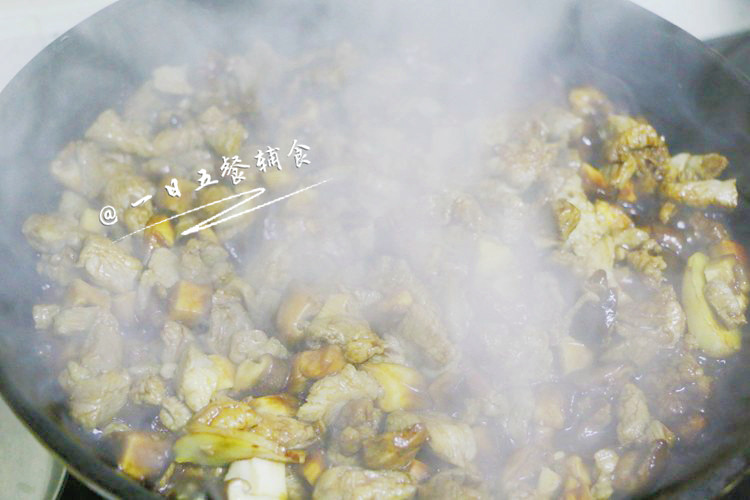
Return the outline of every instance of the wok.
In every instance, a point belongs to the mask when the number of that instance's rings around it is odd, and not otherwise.
[[[110,466],[103,451],[68,422],[55,376],[30,360],[51,354],[35,341],[30,311],[42,284],[35,271],[35,259],[31,248],[22,243],[21,224],[30,214],[53,207],[56,188],[46,169],[52,157],[69,141],[80,136],[101,111],[124,100],[158,65],[193,60],[212,50],[233,52],[254,35],[243,30],[243,20],[263,12],[263,3],[174,0],[121,0],[60,37],[23,69],[0,94],[0,209],[2,223],[0,234],[0,391],[18,416],[78,476],[101,493],[130,499],[154,495]],[[717,54],[677,27],[623,0],[580,0],[567,5],[539,67],[558,75],[568,84],[592,84],[629,105],[632,111],[645,115],[666,137],[673,151],[719,152],[730,158],[731,176],[737,176],[742,202],[731,218],[734,233],[743,244],[750,244],[749,178],[750,82]],[[726,491],[746,469],[750,439],[750,369],[747,344],[709,406],[721,422],[706,430],[705,447],[674,465],[653,485],[649,494],[706,498]],[[314,31],[316,22],[336,13],[314,3],[284,7],[309,14],[310,24],[297,29]]]

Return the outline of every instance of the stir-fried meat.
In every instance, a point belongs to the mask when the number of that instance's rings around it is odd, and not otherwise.
[[[675,182],[679,183],[696,181],[701,180],[715,179],[725,170],[728,165],[728,159],[720,154],[693,155],[686,153],[682,153],[672,157],[668,163],[665,177],[665,181],[670,183]]]
[[[444,366],[454,360],[456,356],[455,348],[448,339],[447,334],[436,315],[426,307],[415,303],[405,315],[396,330],[396,335],[414,346],[431,366],[436,367]]]
[[[95,287],[80,279],[75,279],[66,290],[65,299],[65,304],[72,307],[85,306],[97,306],[105,310],[110,308],[112,302],[110,294],[105,290]]]
[[[634,384],[628,383],[623,388],[619,399],[617,412],[618,418],[617,433],[619,441],[623,445],[628,445],[634,442],[641,440],[651,420],[646,397],[644,393]]]
[[[82,232],[77,225],[66,218],[52,214],[37,214],[30,217],[23,223],[23,233],[30,245],[37,251],[51,254],[60,252],[66,247],[73,249],[80,249],[82,242]]]
[[[351,399],[344,405],[334,421],[331,429],[334,452],[349,457],[354,456],[362,447],[366,440],[372,440],[378,431],[383,412],[376,407],[369,398]]]
[[[567,103],[546,103],[506,116],[490,106],[479,106],[465,123],[450,116],[457,104],[428,95],[402,95],[403,72],[416,68],[428,82],[440,68],[380,66],[375,85],[364,77],[353,46],[286,58],[264,43],[245,56],[209,56],[199,67],[163,66],[121,107],[103,111],[81,139],[66,146],[49,167],[64,189],[55,209],[28,217],[22,228],[45,284],[39,302],[31,312],[36,332],[28,342],[64,369],[59,376],[72,420],[118,450],[121,471],[173,497],[368,499],[383,498],[610,498],[641,494],[675,453],[688,451],[717,426],[706,409],[730,357],[741,348],[750,291],[746,252],[727,230],[727,213],[740,203],[735,179],[725,178],[729,160],[718,153],[670,155],[665,137],[643,118],[631,117],[592,86],[570,90]],[[279,197],[277,203],[191,234],[185,232],[237,202],[221,200],[260,186],[269,191],[251,207]],[[375,113],[348,84],[384,97]],[[120,221],[110,226],[99,223],[99,206],[115,207]],[[325,178],[336,182],[297,192]],[[448,179],[442,165],[450,165],[457,175]],[[376,166],[366,163],[383,152]]]
[[[467,467],[477,454],[477,445],[473,431],[467,424],[436,414],[421,415],[398,411],[389,415],[386,424],[386,430],[391,432],[396,431],[405,431],[423,425],[429,437],[428,444],[431,449],[438,457],[447,462],[460,467]]]
[[[630,337],[642,335],[649,337],[650,341],[656,345],[672,347],[680,340],[686,328],[685,314],[671,285],[663,285],[637,302],[623,303],[618,307],[616,330],[619,335]]]
[[[167,386],[164,379],[157,375],[144,376],[139,380],[135,381],[131,389],[130,398],[137,404],[143,404],[147,405],[160,406],[167,397]]]
[[[641,384],[648,393],[658,393],[661,397],[651,401],[650,408],[657,418],[670,425],[693,411],[699,412],[704,400],[710,393],[713,381],[706,373],[694,356],[688,353],[673,354],[661,362],[665,370],[645,375]]]
[[[710,262],[704,269],[706,281],[703,291],[706,300],[722,322],[729,328],[736,328],[746,324],[745,314],[748,306],[748,293],[750,289],[744,264],[740,262],[736,255],[726,255]]]
[[[661,189],[662,195],[675,202],[681,203],[692,207],[705,208],[713,206],[729,209],[736,208],[738,203],[738,194],[735,179],[723,180],[710,179],[709,180],[664,184]]]
[[[576,228],[580,222],[581,218],[581,210],[568,200],[560,199],[555,204],[554,209],[561,239],[564,241],[568,240],[571,234]]]
[[[82,267],[92,281],[96,284],[114,292],[126,292],[133,288],[143,266],[139,260],[130,255],[119,246],[104,237],[91,235],[86,239],[78,260],[78,266]]]
[[[572,111],[579,116],[588,117],[596,115],[605,116],[612,113],[614,109],[612,104],[607,97],[599,90],[593,87],[578,87],[571,90],[568,97],[569,103]]]
[[[550,338],[547,332],[540,328],[515,326],[511,327],[499,325],[487,325],[487,330],[481,333],[484,339],[487,352],[500,363],[493,370],[502,378],[492,383],[499,385],[510,385],[532,383],[546,381],[551,375],[553,367],[553,353],[550,347]]]
[[[491,171],[502,178],[506,182],[513,187],[522,190],[528,189],[537,180],[541,173],[548,169],[556,159],[558,153],[557,145],[546,143],[537,138],[532,137],[521,141],[512,137],[509,143],[499,146],[499,156],[492,159],[490,167]]]
[[[369,469],[401,469],[410,465],[422,445],[427,438],[428,434],[424,427],[418,423],[407,430],[386,432],[364,442],[362,450],[363,462]]]
[[[645,248],[641,248],[627,253],[626,258],[631,267],[656,283],[661,282],[663,275],[663,271],[666,269],[667,265],[663,258],[659,254],[654,255],[651,251]],[[657,244],[653,248],[660,253],[661,249]]]
[[[428,482],[420,486],[418,492],[419,499],[433,499],[446,500],[460,498],[464,499],[479,500],[491,497],[490,496],[485,486],[475,477],[471,476],[461,469],[451,469],[435,474]]]
[[[616,164],[627,170],[628,174],[619,173],[618,185],[624,185],[631,175],[636,174],[640,188],[647,193],[653,192],[664,176],[664,164],[670,157],[664,139],[651,125],[639,122],[626,116],[612,115],[609,119],[608,126],[611,139],[605,144],[605,157],[607,161]]]
[[[183,249],[180,262],[180,274],[183,279],[200,284],[205,284],[217,282],[231,273],[231,267],[227,260],[229,256],[226,250],[216,244],[200,239],[189,239]]]
[[[161,338],[163,343],[162,360],[165,364],[172,364],[177,363],[186,347],[192,342],[192,336],[190,330],[183,325],[175,321],[165,321],[161,334]]]
[[[86,132],[86,138],[90,139],[110,148],[116,149],[122,152],[147,157],[153,155],[153,146],[145,136],[145,130],[139,130],[131,124],[125,122],[115,111],[111,109],[103,112]]]
[[[234,362],[238,364],[245,360],[256,360],[262,356],[269,354],[275,357],[284,359],[288,357],[288,351],[278,339],[274,338],[269,338],[265,333],[260,330],[240,330],[233,334],[231,340],[229,350],[229,358]]]
[[[112,206],[120,213],[131,207],[131,203],[146,196],[155,194],[154,186],[146,177],[130,174],[121,174],[110,179],[105,186],[103,194],[103,198],[106,203]],[[137,227],[144,227],[142,225]]]
[[[162,247],[154,250],[148,263],[148,269],[154,273],[154,281],[166,289],[168,289],[175,285],[179,280],[179,260],[175,253],[168,249]]]
[[[177,375],[178,387],[178,393],[192,411],[198,411],[208,404],[219,385],[220,372],[212,359],[195,346],[189,346],[183,355]]]
[[[745,316],[747,305],[747,301],[742,295],[738,295],[732,287],[727,283],[718,279],[707,282],[704,291],[707,300],[724,323],[730,327],[737,327],[743,325],[747,322]]]
[[[348,361],[352,363],[363,363],[375,355],[383,352],[382,341],[370,328],[366,321],[347,311],[349,299],[346,295],[335,295],[328,298],[319,312],[310,322],[305,331],[305,335],[309,342],[316,343],[323,342],[341,346]]]
[[[603,201],[591,202],[584,191],[581,179],[578,175],[570,175],[560,191],[555,193],[557,201],[555,206],[561,235],[568,235],[562,241],[563,250],[571,253],[580,264],[586,277],[601,268],[611,274],[615,261],[615,241],[612,237],[632,226],[632,221],[619,209]]]
[[[429,446],[436,455],[447,462],[460,467],[466,467],[475,458],[477,451],[477,446],[472,429],[465,423],[454,421],[441,416],[424,416],[424,424],[429,436]]]
[[[122,363],[124,344],[124,340],[120,332],[117,320],[110,313],[100,313],[93,322],[81,350],[81,364],[93,373],[97,373],[119,369]]]
[[[568,143],[581,137],[584,131],[584,119],[576,113],[570,110],[560,107],[552,107],[542,114],[541,123],[545,137],[550,141],[555,142]]]
[[[109,422],[125,404],[127,400],[130,379],[127,373],[119,371],[107,371],[97,375],[72,361],[60,376],[59,382],[70,396],[70,412],[74,419],[87,429],[92,429]]]
[[[178,128],[165,128],[154,137],[151,146],[154,156],[161,157],[169,157],[184,151],[196,150],[202,147],[204,143],[204,137],[200,128],[197,124],[191,121]]]
[[[241,302],[240,298],[219,289],[212,297],[211,302],[210,323],[208,335],[208,342],[215,352],[225,354],[229,352],[230,347],[230,343],[233,343],[233,336],[241,332],[249,332],[253,331],[253,326],[249,316]]]
[[[227,116],[216,107],[210,107],[200,117],[201,126],[206,138],[206,142],[210,145],[215,152],[223,156],[233,156],[238,154],[243,141],[247,138],[247,132],[240,122]]]
[[[594,455],[595,462],[598,473],[598,477],[591,490],[592,495],[594,499],[606,499],[612,496],[614,489],[612,484],[613,476],[619,457],[617,453],[610,449],[605,448],[597,451]]]
[[[37,272],[57,285],[62,287],[67,286],[73,282],[78,276],[77,262],[78,258],[78,252],[70,248],[64,248],[60,253],[50,254],[42,254],[37,265]]]
[[[378,498],[405,499],[413,498],[416,492],[416,487],[408,475],[402,472],[394,471],[374,471],[356,467],[338,466],[326,470],[320,477],[316,483],[312,498],[319,500],[373,500]]]
[[[66,187],[88,198],[92,198],[100,194],[111,175],[127,173],[133,170],[129,158],[119,153],[103,152],[97,144],[89,141],[75,141],[66,146],[51,163],[50,170],[53,176]]]
[[[328,423],[332,422],[339,410],[349,401],[362,398],[373,400],[377,398],[380,393],[381,389],[377,382],[365,372],[357,369],[353,365],[348,365],[337,374],[328,376],[314,383],[310,389],[305,402],[299,409],[297,417],[304,421],[311,422],[322,420]]]
[[[164,399],[162,405],[159,415],[160,422],[168,429],[172,431],[178,431],[189,421],[192,416],[192,412],[179,398],[172,396]]]
[[[36,330],[45,330],[51,327],[56,316],[60,313],[61,309],[59,305],[55,304],[38,304],[33,307],[32,314]]]
[[[71,307],[58,312],[54,317],[54,323],[53,330],[55,334],[65,336],[89,331],[96,318],[99,314],[101,308],[94,306],[86,307]]]
[[[268,414],[263,416],[259,424],[253,428],[253,431],[266,438],[287,448],[305,448],[315,441],[318,437],[312,425],[287,416],[279,415],[272,415]]]

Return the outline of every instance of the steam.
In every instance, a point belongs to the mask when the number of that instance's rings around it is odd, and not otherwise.
[[[544,264],[535,250],[532,236],[551,232],[548,211],[522,208],[516,194],[494,193],[500,200],[494,213],[477,214],[476,228],[464,229],[451,213],[464,197],[467,204],[480,205],[468,192],[482,189],[486,197],[493,188],[487,178],[487,159],[493,147],[511,133],[500,125],[506,114],[536,103],[540,89],[558,91],[550,81],[539,81],[536,90],[526,84],[545,50],[549,50],[567,6],[558,3],[544,15],[531,15],[541,4],[510,5],[494,2],[464,4],[446,3],[439,11],[425,2],[395,5],[387,2],[365,7],[350,5],[324,11],[326,16],[310,20],[306,11],[293,18],[278,13],[284,25],[271,24],[272,38],[260,36],[274,53],[255,66],[270,69],[257,75],[258,104],[268,140],[286,144],[296,138],[311,146],[312,165],[291,174],[313,180],[329,178],[333,181],[317,190],[315,204],[304,209],[304,217],[317,222],[314,231],[301,222],[298,234],[273,234],[266,244],[284,247],[284,262],[295,281],[312,281],[331,290],[343,285],[367,288],[366,278],[385,256],[404,261],[429,291],[428,298],[450,317],[447,326],[453,341],[468,347],[473,337],[492,336],[487,330],[497,330],[498,343],[510,336],[525,337],[524,330],[561,306],[550,303],[555,295],[545,291]],[[479,245],[495,244],[511,253],[503,282],[489,283],[475,276]],[[488,378],[499,386],[513,386],[540,369],[529,356],[522,365],[513,361],[513,369],[500,363]],[[284,54],[302,55],[311,46],[328,55],[296,69],[285,67]],[[315,32],[285,33],[284,26],[316,25]],[[251,283],[261,278],[252,266],[264,267],[250,258],[247,272]],[[343,220],[348,230],[342,234],[334,229]],[[275,227],[276,213],[270,212],[268,224]],[[253,152],[266,144],[260,142],[247,149]],[[333,96],[325,83],[335,81]],[[368,239],[374,239],[374,249],[369,248]],[[532,27],[529,18],[539,19]],[[276,18],[272,7],[268,16]],[[283,72],[284,79],[273,78]]]
[[[153,9],[136,31],[81,29],[82,48],[104,54],[99,65],[72,66],[61,71],[61,88],[73,87],[82,73],[106,90],[102,102],[52,118],[37,108],[27,121],[55,119],[55,126],[43,129],[45,143],[38,144],[40,156],[49,160],[66,142],[80,136],[101,110],[112,105],[111,95],[126,95],[160,63],[202,67],[215,49],[248,57],[248,68],[233,68],[255,96],[255,124],[241,157],[250,164],[256,150],[278,145],[283,151],[295,138],[310,145],[311,165],[289,173],[297,187],[332,179],[313,193],[315,201],[298,214],[284,205],[264,208],[263,243],[251,236],[236,236],[229,244],[245,250],[234,252],[245,268],[239,270],[253,286],[273,288],[289,281],[313,283],[323,289],[367,290],[374,269],[384,268],[381,277],[405,268],[402,286],[427,290],[417,299],[440,311],[445,335],[460,348],[454,368],[460,371],[472,364],[495,391],[528,390],[529,384],[548,380],[551,374],[552,321],[564,307],[532,238],[550,231],[549,213],[525,209],[517,194],[496,192],[486,179],[487,156],[510,132],[501,124],[505,114],[522,110],[563,89],[547,80],[528,81],[550,51],[569,9],[568,2],[441,2],[420,2],[316,3],[293,5],[264,2],[249,17],[221,18],[195,2]],[[506,252],[502,279],[487,282],[474,272],[483,244]],[[190,22],[163,35],[157,23],[180,7],[191,10]],[[470,192],[480,189],[498,198],[499,212],[484,212]],[[128,67],[127,91],[113,92],[107,71]],[[132,48],[144,42],[153,46],[175,40],[175,49],[159,50],[160,57]],[[476,220],[466,226],[456,221],[463,202]],[[285,277],[276,283],[266,278],[267,269],[280,267]],[[78,131],[61,126],[77,114],[82,122]],[[271,316],[253,317],[264,329],[273,329]],[[14,206],[23,206],[16,189],[9,192]],[[4,183],[4,192],[27,181]],[[251,190],[262,174],[242,187]],[[288,217],[296,218],[296,225],[283,222]],[[219,178],[218,162],[212,176]]]

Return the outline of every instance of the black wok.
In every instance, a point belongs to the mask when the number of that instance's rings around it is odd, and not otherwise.
[[[21,223],[31,214],[54,206],[55,185],[46,172],[54,153],[81,134],[101,111],[120,102],[159,65],[196,59],[210,50],[228,52],[241,47],[243,40],[253,36],[242,28],[244,20],[264,9],[256,2],[192,2],[185,0],[121,0],[59,38],[23,69],[0,95],[0,211],[2,223],[0,236],[0,392],[29,428],[82,479],[102,493],[128,498],[152,495],[108,464],[103,451],[87,439],[66,419],[59,387],[50,382],[54,376],[28,360],[49,355],[35,341],[30,311],[42,284],[35,271],[35,259],[32,249],[22,244]],[[633,111],[642,113],[665,135],[673,150],[716,151],[728,156],[741,193],[741,206],[732,217],[733,229],[739,240],[750,245],[750,204],[746,201],[750,188],[750,140],[750,82],[715,53],[678,28],[632,4],[621,0],[580,0],[566,9],[540,67],[559,75],[569,84],[590,83],[630,105]],[[729,372],[728,382],[716,393],[710,407],[721,427],[707,429],[705,447],[671,468],[652,488],[651,493],[705,498],[722,493],[746,470],[750,436],[750,350],[747,344]],[[309,11],[311,23],[335,12],[307,4],[293,7]],[[214,35],[206,47],[196,34],[198,30]]]

